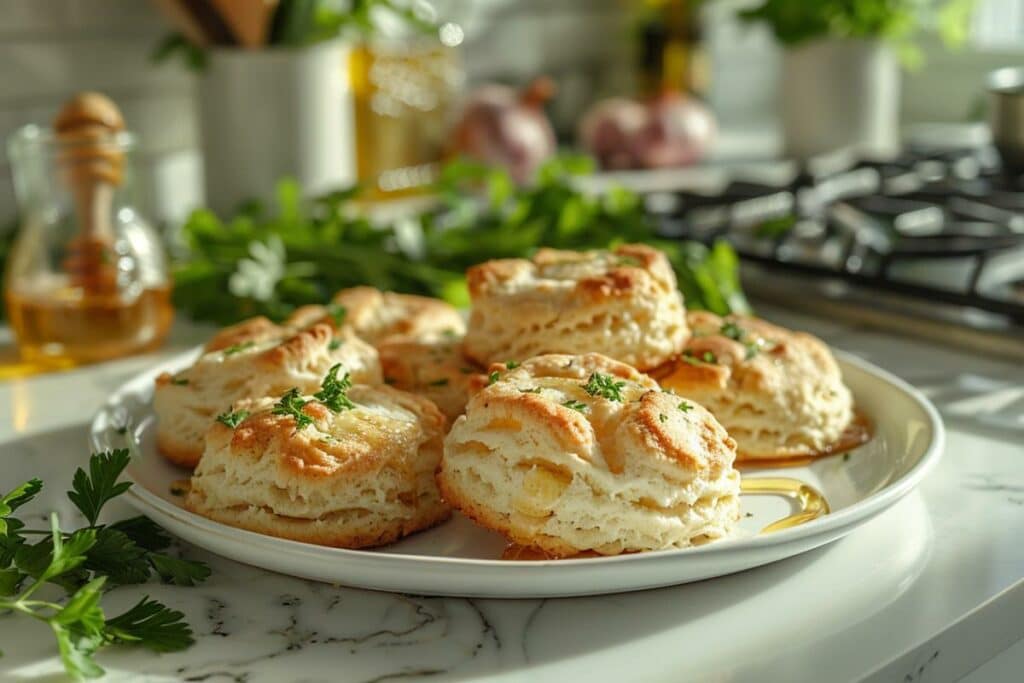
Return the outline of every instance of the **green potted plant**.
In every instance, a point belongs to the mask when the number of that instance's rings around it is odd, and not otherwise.
[[[899,143],[900,62],[912,67],[923,61],[914,39],[923,31],[933,27],[949,45],[964,41],[974,0],[765,0],[740,14],[746,21],[766,24],[784,49],[780,91],[780,111],[786,154],[799,159],[845,147],[853,147],[865,154],[887,154],[897,150]]]

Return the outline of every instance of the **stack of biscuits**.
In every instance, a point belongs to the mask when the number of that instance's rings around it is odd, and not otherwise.
[[[853,420],[852,399],[829,348],[816,338],[748,317],[686,312],[670,263],[660,251],[639,244],[579,253],[541,248],[532,259],[496,259],[473,267],[466,273],[472,303],[467,325],[459,311],[438,300],[361,287],[340,291],[328,305],[302,307],[280,325],[258,317],[218,332],[191,368],[157,378],[158,449],[173,463],[194,469],[185,502],[186,508],[223,523],[284,538],[348,548],[382,545],[445,520],[453,508],[518,545],[550,557],[617,554],[687,547],[732,536],[740,516],[738,461],[827,454]]]

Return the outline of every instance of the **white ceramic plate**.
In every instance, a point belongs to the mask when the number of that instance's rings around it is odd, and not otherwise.
[[[756,531],[789,513],[789,502],[782,498],[743,496],[745,537],[694,548],[611,557],[547,561],[500,561],[505,543],[499,535],[479,528],[458,515],[443,525],[384,548],[364,551],[329,548],[265,536],[214,522],[184,510],[170,489],[173,482],[187,477],[188,473],[171,465],[156,453],[151,403],[153,380],[162,371],[175,372],[191,364],[198,353],[187,353],[134,378],[117,390],[94,418],[91,434],[94,447],[101,450],[129,446],[137,452],[126,473],[135,483],[125,498],[136,508],[187,541],[233,560],[300,577],[365,588],[421,594],[480,597],[558,597],[638,590],[690,582],[740,571],[789,557],[833,541],[890,507],[915,487],[938,460],[943,449],[944,431],[936,410],[919,392],[891,375],[850,355],[838,354],[844,377],[862,410],[874,421],[876,432],[872,441],[845,456],[822,458],[805,467],[744,472],[744,477],[783,476],[800,479],[822,491],[833,513],[798,527],[759,536]]]

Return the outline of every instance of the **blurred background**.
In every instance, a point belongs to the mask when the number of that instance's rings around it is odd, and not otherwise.
[[[750,311],[744,295],[981,349],[1024,356],[1024,0],[34,0],[0,0],[0,134],[9,142],[0,180],[0,255],[4,255],[7,312],[24,357],[95,360],[154,347],[167,333],[174,310],[221,325],[256,313],[278,318],[354,283],[425,293],[466,306],[463,268],[489,258],[526,255],[540,245],[590,249],[625,240],[654,242],[670,256],[689,306],[725,313]],[[97,337],[73,353],[72,340]]]
[[[204,200],[197,100],[199,89],[196,73],[173,59],[156,65],[151,58],[156,47],[173,27],[156,3],[135,0],[4,0],[0,28],[0,73],[5,87],[0,95],[0,133],[4,138],[24,123],[49,120],[70,91],[101,90],[117,101],[140,140],[138,159],[150,212],[158,219],[181,219]],[[466,34],[459,51],[468,86],[493,81],[522,85],[540,73],[554,78],[560,91],[549,107],[552,119],[563,140],[573,135],[578,117],[594,100],[611,95],[634,95],[638,89],[639,23],[660,3],[643,0],[437,0],[435,15],[458,23]],[[758,3],[720,0],[705,3],[700,13],[700,44],[706,61],[701,86],[722,132],[722,157],[762,157],[781,151],[777,108],[783,51],[767,25],[740,21],[736,9]],[[940,122],[963,123],[984,118],[986,74],[996,67],[1024,62],[1024,0],[978,0],[966,25],[966,42],[950,51],[936,30],[923,30],[915,40],[923,55],[922,65],[904,73],[899,96],[901,125]],[[7,225],[16,213],[8,163],[0,164],[0,220]]]

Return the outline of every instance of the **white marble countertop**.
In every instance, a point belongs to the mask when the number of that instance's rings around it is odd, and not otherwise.
[[[743,573],[684,586],[630,594],[559,600],[472,600],[392,595],[314,583],[245,566],[187,547],[186,554],[210,562],[214,575],[200,587],[184,588],[154,584],[115,590],[104,599],[113,613],[146,593],[184,611],[197,632],[198,642],[188,651],[163,655],[112,647],[98,657],[113,681],[389,681],[393,680],[604,681],[840,681],[865,679],[898,682],[955,681],[1024,637],[1024,442],[1024,368],[847,326],[781,315],[782,322],[808,327],[835,345],[875,362],[923,389],[936,402],[948,425],[948,449],[941,463],[915,494],[841,541],[798,557]],[[194,331],[180,325],[164,353],[109,364],[0,383],[0,488],[6,489],[34,475],[52,483],[33,511],[70,511],[63,493],[74,468],[87,457],[87,423],[109,391],[162,356],[177,352],[195,339]],[[62,680],[53,639],[44,626],[0,617],[0,681]]]

